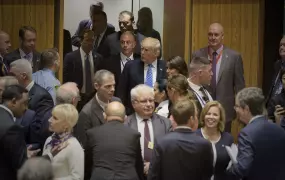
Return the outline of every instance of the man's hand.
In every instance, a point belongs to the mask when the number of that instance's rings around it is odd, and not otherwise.
[[[30,158],[36,156],[41,150],[40,149],[32,150],[30,149],[32,149],[32,145],[29,145],[27,149],[27,157]]]
[[[147,175],[148,175],[149,168],[150,162],[144,162],[144,174]]]
[[[54,158],[58,153],[69,145],[70,144],[66,141],[62,143],[57,146],[56,146],[51,149],[51,153]]]
[[[285,115],[285,109],[279,105],[276,105],[275,108],[275,112],[274,113],[275,119],[277,124],[280,124],[281,116]]]

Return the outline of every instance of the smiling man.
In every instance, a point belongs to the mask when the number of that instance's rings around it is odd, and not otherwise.
[[[222,25],[218,23],[214,23],[209,26],[208,35],[208,46],[198,50],[193,53],[192,57],[203,57],[207,58],[211,61],[212,65],[213,77],[212,75],[211,86],[207,88],[211,93],[213,99],[218,101],[222,104],[225,109],[226,113],[226,124],[225,131],[230,132],[231,130],[231,122],[235,117],[234,104],[235,96],[239,91],[245,87],[244,75],[243,64],[241,54],[227,47],[223,44],[224,34],[224,29]]]

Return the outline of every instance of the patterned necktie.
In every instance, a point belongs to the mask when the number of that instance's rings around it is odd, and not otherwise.
[[[96,52],[97,52],[98,47],[100,38],[100,35],[98,35],[96,39],[93,47],[93,51]]]
[[[145,124],[144,131],[144,160],[148,162],[150,162],[151,161],[152,151],[149,147],[149,143],[151,142],[149,128],[147,121],[148,123],[148,119],[145,119],[143,120]]]
[[[212,57],[212,70],[213,74],[211,82],[211,86],[213,91],[213,97],[215,100],[216,96],[216,79],[217,75],[216,71],[217,59],[217,52],[213,52]]]
[[[148,64],[148,67],[146,77],[145,84],[151,87],[153,87],[153,76],[152,69],[153,65],[152,64]]]
[[[200,87],[200,89],[199,89],[203,96],[202,97],[202,98],[206,103],[209,102],[209,98],[206,93],[204,87]]]
[[[85,60],[85,93],[89,93],[92,92],[92,87],[91,72],[91,65],[89,59],[89,54],[87,54]]]

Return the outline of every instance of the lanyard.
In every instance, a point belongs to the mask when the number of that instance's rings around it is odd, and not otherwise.
[[[193,91],[194,93],[198,99],[202,106],[203,108],[206,103],[203,99],[199,94],[200,93],[197,93],[194,89]],[[206,91],[205,94],[207,95]]]
[[[223,55],[223,50],[221,50],[219,54],[217,56],[216,60],[216,64],[218,64],[218,63],[221,58],[222,53]],[[208,59],[211,59],[212,62],[213,56],[210,52],[210,48],[208,48],[208,55],[210,58]]]

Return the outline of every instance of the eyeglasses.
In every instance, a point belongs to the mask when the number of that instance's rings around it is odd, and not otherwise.
[[[141,103],[139,104],[145,105],[149,102],[150,103],[154,103],[154,99],[149,99],[140,101],[136,100],[136,102]]]

